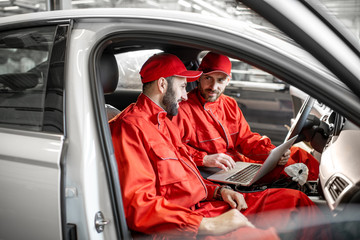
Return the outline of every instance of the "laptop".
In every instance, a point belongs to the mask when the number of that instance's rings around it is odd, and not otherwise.
[[[236,167],[229,171],[222,170],[215,173],[207,177],[208,180],[213,181],[244,186],[249,186],[251,185],[267,174],[275,168],[282,155],[290,148],[296,139],[297,135],[292,138],[286,141],[271,151],[270,155],[266,159],[263,164],[252,163],[244,162],[236,162]]]

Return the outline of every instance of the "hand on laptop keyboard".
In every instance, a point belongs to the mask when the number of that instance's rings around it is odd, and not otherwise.
[[[207,167],[217,167],[222,169],[226,171],[233,169],[235,166],[235,161],[229,156],[223,153],[219,153],[217,154],[213,154],[205,156],[203,160],[203,165]]]

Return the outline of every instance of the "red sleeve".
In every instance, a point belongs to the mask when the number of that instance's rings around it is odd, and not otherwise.
[[[198,228],[203,217],[188,209],[171,203],[161,196],[157,195],[156,182],[156,174],[146,151],[144,144],[144,138],[141,131],[135,125],[124,122],[121,122],[112,127],[113,144],[118,165],[119,176],[126,218],[128,225],[131,229],[150,234],[158,232],[162,232],[171,230],[172,233],[193,237],[197,234]]]
[[[203,166],[203,161],[204,157],[208,154],[206,152],[200,151],[194,148],[189,145],[186,145],[187,148],[190,155],[197,166]]]
[[[212,182],[205,179],[203,179],[203,180],[207,187],[208,192],[208,196],[207,196],[206,200],[214,200],[215,193],[218,187],[219,189],[220,185],[218,184],[216,184]]]
[[[264,161],[268,155],[271,150],[276,147],[271,143],[271,140],[266,136],[261,136],[260,134],[252,132],[249,125],[240,109],[237,105],[233,108],[236,109],[236,114],[238,121],[238,125],[239,129],[238,130],[239,134],[235,140],[235,145],[238,151],[244,155],[254,160],[259,160]]]

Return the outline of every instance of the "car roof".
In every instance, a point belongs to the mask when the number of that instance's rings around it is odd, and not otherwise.
[[[204,15],[199,13],[185,12],[173,10],[157,9],[127,8],[91,8],[89,9],[74,9],[49,11],[21,14],[10,16],[0,18],[0,29],[5,28],[13,27],[17,25],[30,25],[46,23],[53,23],[72,20],[79,21],[102,21],[99,19],[117,20],[126,18],[147,19],[161,20],[165,21],[180,22],[196,25],[201,25],[224,31],[232,31],[249,35],[262,33],[265,38],[281,39],[291,43],[293,45],[297,45],[292,39],[276,29],[257,24],[247,21],[242,21],[238,19],[215,16]],[[274,37],[274,29],[276,33],[276,37]]]
[[[144,18],[144,19],[148,18],[168,20],[176,20],[174,19],[190,22],[194,19],[198,20],[195,22],[201,22],[205,23],[209,21],[216,22],[216,21],[211,20],[213,17],[208,16],[197,13],[184,12],[172,10],[156,9],[127,8],[90,8],[88,9],[78,9],[60,10],[39,12],[31,13],[21,14],[10,16],[0,18],[0,27],[6,25],[13,24],[17,24],[30,22],[53,21],[59,21],[69,19],[73,19],[77,20],[84,19],[116,18],[124,18],[129,17]],[[230,22],[233,19],[228,18]]]
[[[166,24],[172,22],[184,23],[195,26],[200,26],[215,30],[232,33],[243,38],[247,38],[254,42],[259,42],[271,49],[277,51],[281,51],[291,58],[295,58],[299,61],[302,61],[304,65],[312,65],[320,71],[324,72],[328,75],[334,75],[317,60],[293,41],[284,34],[279,37],[280,32],[277,28],[274,35],[274,30],[270,27],[261,26],[248,21],[242,21],[238,19],[226,18],[215,16],[210,16],[197,13],[185,12],[172,10],[156,9],[122,8],[92,8],[90,9],[77,9],[48,11],[15,15],[6,17],[0,18],[0,30],[9,30],[13,29],[46,24],[68,22],[72,20],[76,22],[106,22],[104,23],[118,22],[123,19],[132,19],[157,20],[167,22]]]
[[[90,9],[75,9],[50,11],[22,14],[0,18],[0,30],[8,30],[33,26],[69,22],[72,20],[79,23],[107,23],[118,22],[126,19],[149,20],[154,20],[166,22],[165,24],[174,23],[184,23],[195,26],[205,27],[211,29],[229,33],[249,39],[253,42],[258,42],[275,51],[279,51],[291,58],[301,62],[307,66],[312,65],[312,68],[325,73],[327,75],[332,76],[333,80],[342,86],[342,83],[334,78],[332,73],[317,60],[293,41],[289,38],[283,38],[284,34],[279,37],[279,32],[274,33],[273,29],[255,24],[248,21],[243,21],[236,19],[205,15],[197,13],[185,12],[172,10],[156,9],[122,8],[92,8]]]

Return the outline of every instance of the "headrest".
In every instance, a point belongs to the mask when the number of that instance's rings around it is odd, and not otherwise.
[[[117,88],[119,75],[117,62],[114,55],[115,54],[104,52],[101,57],[99,67],[100,75],[100,79],[103,89],[104,94],[106,94],[113,93],[116,89]]]
[[[1,83],[13,90],[17,91],[21,91],[27,89],[35,87],[38,83],[38,78],[39,78],[38,74],[30,72],[25,72],[27,73],[12,73],[4,74],[0,75],[0,83]]]

